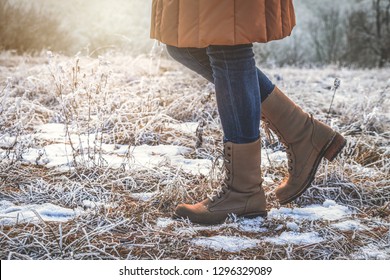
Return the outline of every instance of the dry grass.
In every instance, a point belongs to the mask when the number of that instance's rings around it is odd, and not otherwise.
[[[20,54],[27,52],[30,53],[38,53],[45,49],[49,48],[55,51],[65,51],[70,48],[71,42],[70,33],[61,27],[61,23],[56,14],[45,11],[37,5],[35,6],[29,4],[25,5],[21,3],[15,4],[10,4],[8,0],[0,0],[0,50],[12,50],[16,51]]]
[[[136,58],[118,55],[105,55],[98,59],[62,57],[49,53],[47,57],[14,56],[9,53],[0,53],[0,140],[7,137],[13,140],[0,147],[0,200],[8,200],[18,205],[50,203],[69,208],[83,208],[84,214],[67,223],[46,222],[0,226],[0,259],[336,259],[369,258],[371,256],[356,256],[361,248],[369,245],[389,251],[390,200],[389,155],[389,86],[381,78],[386,76],[386,70],[352,71],[333,69],[268,69],[266,73],[279,80],[278,84],[308,111],[325,121],[331,98],[328,87],[337,76],[342,80],[342,86],[336,97],[332,112],[332,125],[347,137],[348,145],[335,162],[321,164],[314,185],[291,206],[303,206],[332,199],[355,210],[354,217],[370,230],[343,232],[332,227],[324,220],[302,222],[301,230],[316,230],[324,238],[323,242],[307,245],[279,245],[263,242],[256,248],[234,253],[215,251],[192,245],[189,240],[194,237],[221,235],[250,237],[256,239],[281,234],[286,228],[287,221],[264,220],[264,226],[269,231],[251,233],[229,226],[229,222],[216,230],[211,227],[200,230],[185,221],[177,221],[164,228],[156,226],[157,219],[170,216],[178,202],[194,202],[210,194],[221,178],[219,158],[221,146],[221,131],[212,86],[168,60],[161,59],[158,49],[152,57],[140,56]],[[124,159],[123,169],[111,169],[101,158],[101,144],[136,145],[176,144],[192,148],[190,158],[205,158],[216,163],[215,172],[208,176],[192,175],[172,167],[168,161],[155,169],[134,167]],[[73,149],[69,153],[72,164],[68,170],[48,169],[41,164],[25,163],[23,153],[30,147],[43,147],[51,141],[30,137],[38,125],[51,122],[65,124],[68,137]],[[281,181],[287,169],[284,163],[265,163],[264,174]],[[167,123],[199,122],[198,133],[193,135],[170,128]],[[80,147],[70,135],[96,135],[94,141],[89,142],[87,147]],[[265,183],[269,209],[279,207],[273,195],[274,184]],[[131,195],[143,192],[156,192],[150,200],[140,202]],[[96,207],[84,206],[83,200],[95,202]],[[380,76],[372,83],[366,81],[376,76]]]

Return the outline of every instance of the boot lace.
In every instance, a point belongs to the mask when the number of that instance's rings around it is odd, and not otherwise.
[[[224,170],[225,174],[225,177],[222,183],[220,188],[217,189],[214,195],[208,196],[211,202],[215,202],[217,200],[222,198],[229,190],[229,182],[231,178],[231,172],[228,166],[231,162],[230,157],[231,159],[231,152],[229,148],[227,148],[227,151],[222,152],[221,150],[220,152],[220,156],[217,157],[216,162],[219,158],[223,157],[224,164],[223,165]]]

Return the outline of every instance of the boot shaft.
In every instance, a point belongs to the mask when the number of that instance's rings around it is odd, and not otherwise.
[[[324,148],[335,136],[335,132],[327,125],[315,119],[310,115],[305,112],[285,95],[276,87],[274,92],[264,101],[262,111],[263,119],[275,134],[280,138],[281,142],[285,144],[289,162],[289,170],[292,176],[299,176],[307,164],[306,163],[309,158],[321,152]]]
[[[230,189],[240,192],[256,192],[261,186],[262,181],[261,174],[261,144],[260,139],[254,142],[246,144],[235,144],[231,142],[224,143],[224,154],[227,177],[225,181]]]
[[[276,87],[270,95],[262,104],[262,117],[270,126],[272,130],[280,136],[282,141],[291,144],[306,141],[310,142],[310,145],[314,145],[316,149],[321,149],[334,135],[334,131],[327,125],[313,118],[312,116],[305,112]]]
[[[273,131],[285,145],[288,159],[289,173],[287,180],[285,180],[276,188],[275,193],[281,204],[285,204],[290,202],[301,195],[311,184],[314,178],[322,158],[333,160],[344,146],[346,142],[344,138],[325,124],[315,119],[310,115],[305,112],[285,95],[275,86],[275,89],[266,100],[262,103],[262,117]]]

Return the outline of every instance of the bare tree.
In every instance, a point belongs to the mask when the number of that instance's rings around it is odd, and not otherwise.
[[[345,54],[346,62],[359,66],[378,67],[383,67],[390,62],[390,0],[372,0],[369,6],[369,9],[362,3],[360,7],[352,12],[348,15],[347,30],[347,53]]]
[[[343,38],[345,38],[344,33],[344,23],[339,10],[334,7],[329,8],[323,8],[318,10],[317,14],[315,18],[309,27],[309,31],[311,42],[315,52],[315,60],[323,64],[338,63],[342,54],[343,42],[344,44]]]

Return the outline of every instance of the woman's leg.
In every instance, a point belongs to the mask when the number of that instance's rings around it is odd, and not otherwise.
[[[320,160],[324,157],[331,161],[338,154],[345,144],[345,140],[341,135],[315,119],[306,114],[294,103],[276,87],[272,83],[258,68],[257,70],[261,95],[262,109],[262,116],[271,128],[287,146],[287,152],[289,156],[289,169],[290,173],[288,177],[276,190],[276,196],[282,204],[288,203],[302,194],[305,189],[309,186],[315,175]],[[203,76],[210,81],[213,82],[208,58],[206,53],[206,49],[182,49],[170,46],[167,46],[169,53],[177,60],[196,72],[203,71]],[[299,112],[293,115],[296,124],[292,125],[291,111]],[[199,64],[198,57],[202,58],[201,69],[195,66]],[[289,139],[298,134],[299,139]],[[315,155],[309,160],[307,156],[311,154]],[[310,141],[303,140],[303,137],[309,139]],[[298,126],[303,128],[298,131]],[[284,120],[285,124],[280,122]],[[321,142],[325,141],[325,145]],[[301,174],[298,176],[293,174]],[[315,139],[314,144],[312,139]]]
[[[224,153],[226,176],[221,189],[216,195],[193,205],[185,204],[178,204],[173,215],[178,218],[187,218],[196,223],[212,224],[222,222],[231,214],[247,217],[267,216],[266,199],[263,189],[260,166],[261,158],[261,145],[259,137],[260,111],[260,87],[252,49],[252,45],[241,45],[237,46],[211,46],[205,49],[211,66],[217,99],[217,103],[225,138]],[[202,68],[207,65],[205,57],[201,61],[206,63],[199,63],[196,68]],[[204,73],[208,73],[203,68]]]
[[[167,50],[170,56],[188,68],[202,76],[210,82],[214,83],[213,72],[210,63],[209,57],[206,52],[206,48],[180,48],[168,45],[167,46]],[[261,103],[271,94],[275,87],[275,86],[263,72],[257,67],[257,72],[260,90],[261,98]]]
[[[206,52],[206,48],[180,48],[168,45],[166,47],[168,52],[170,56],[191,70],[197,73],[202,76],[210,82],[214,84],[213,72],[211,67],[209,58]]]
[[[218,108],[224,133],[224,141],[240,144],[253,142],[260,138],[259,131],[261,113],[260,88],[259,83],[252,45],[238,45],[236,46],[209,46],[206,51],[207,55],[209,56],[211,68],[212,67]]]

